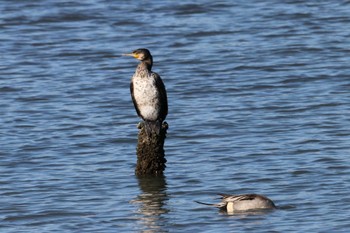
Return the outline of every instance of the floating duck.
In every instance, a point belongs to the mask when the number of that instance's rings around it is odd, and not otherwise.
[[[221,202],[216,204],[210,204],[196,201],[197,203],[207,205],[214,206],[223,210],[227,211],[228,213],[232,213],[242,211],[260,210],[265,209],[275,209],[276,207],[272,200],[264,196],[257,194],[247,194],[235,195],[219,194],[221,197]]]

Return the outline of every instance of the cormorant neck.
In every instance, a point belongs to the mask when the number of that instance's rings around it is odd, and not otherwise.
[[[153,60],[151,56],[150,57],[142,61],[139,66],[141,66],[145,68],[149,71],[151,71],[153,63]]]

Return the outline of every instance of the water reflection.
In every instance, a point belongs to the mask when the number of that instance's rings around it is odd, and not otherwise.
[[[142,225],[142,232],[166,232],[166,230],[162,227],[167,226],[166,221],[162,216],[170,211],[164,207],[167,200],[168,200],[166,191],[167,189],[166,179],[164,175],[160,176],[149,176],[137,177],[140,189],[142,193],[134,200],[140,204],[138,211],[141,215],[139,219]]]
[[[240,217],[240,218],[244,217],[248,217],[254,215],[258,216],[260,215],[264,215],[276,211],[276,209],[258,209],[254,210],[246,211],[241,211],[229,212],[222,210],[218,211],[222,214],[232,216]]]

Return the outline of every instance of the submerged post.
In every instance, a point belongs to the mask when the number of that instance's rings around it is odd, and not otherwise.
[[[153,132],[147,135],[143,122],[138,125],[139,131],[138,135],[137,154],[137,164],[134,172],[138,175],[158,175],[162,174],[165,169],[166,165],[165,166],[166,161],[164,151],[164,143],[166,136],[168,125],[165,121],[163,123],[159,134]]]

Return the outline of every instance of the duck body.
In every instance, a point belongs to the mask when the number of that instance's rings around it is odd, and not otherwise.
[[[221,195],[221,202],[216,204],[210,204],[199,202],[196,203],[214,206],[229,213],[231,213],[243,211],[247,211],[263,209],[275,209],[276,207],[273,201],[266,197],[262,195],[256,194],[246,194],[236,195],[218,194]]]

